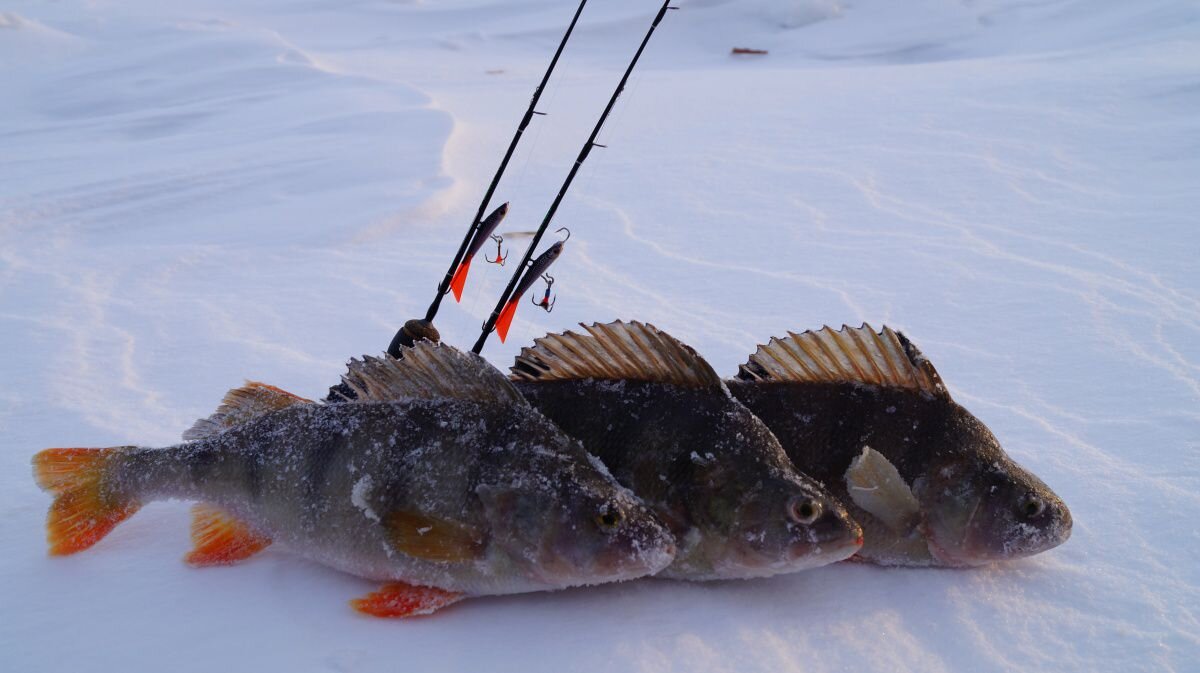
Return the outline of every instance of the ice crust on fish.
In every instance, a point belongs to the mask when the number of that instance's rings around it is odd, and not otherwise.
[[[275,540],[304,556],[362,577],[399,584],[358,606],[373,613],[411,609],[414,613],[446,602],[447,594],[418,590],[421,586],[466,595],[514,593],[629,579],[658,571],[671,562],[675,541],[645,506],[604,472],[582,448],[529,406],[500,372],[480,358],[426,342],[408,351],[403,361],[368,358],[353,365],[347,380],[361,396],[353,404],[315,404],[258,382],[230,392],[216,414],[193,427],[191,442],[163,449],[48,450],[34,458],[39,484],[57,494],[50,520],[79,521],[80,483],[72,463],[89,467],[85,505],[95,510],[116,502],[103,517],[105,529],[58,530],[75,541],[60,551],[70,554],[92,544],[144,502],[168,498],[201,500],[205,545],[218,548],[199,557],[204,565],[239,560]]]

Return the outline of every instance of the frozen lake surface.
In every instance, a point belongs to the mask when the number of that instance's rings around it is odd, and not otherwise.
[[[1011,454],[1065,498],[1076,520],[1070,542],[1041,556],[969,571],[892,569],[847,563],[771,580],[702,584],[649,580],[585,590],[474,600],[425,621],[367,620],[345,604],[374,586],[273,548],[238,567],[194,570],[179,560],[189,547],[187,503],[153,503],[86,554],[48,559],[42,526],[49,499],[30,478],[30,455],[50,446],[168,445],[245,378],[266,381],[310,398],[322,395],[351,355],[381,352],[402,320],[423,313],[575,4],[561,1],[211,0],[98,2],[14,0],[0,11],[0,386],[0,657],[12,670],[233,671],[1129,671],[1196,670],[1200,649],[1200,151],[1200,8],[1185,0],[685,0],[664,21],[555,222],[574,234],[554,273],[559,304],[551,315],[523,306],[506,345],[491,341],[484,355],[503,369],[532,338],[586,321],[644,319],[698,348],[726,376],[770,335],[862,321],[903,329],[936,365],[956,398],[988,424]],[[545,96],[542,108],[496,196],[513,207],[501,231],[534,229],[653,15],[656,3],[592,0]],[[510,271],[475,263],[462,304],[446,303],[437,321],[447,342],[469,347]],[[731,57],[733,46],[769,50],[765,56]]]

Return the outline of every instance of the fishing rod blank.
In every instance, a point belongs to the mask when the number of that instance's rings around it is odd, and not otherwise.
[[[567,43],[588,0],[581,1],[551,60],[547,69],[538,85],[495,174],[480,203],[474,219],[438,289],[437,293],[425,316],[425,321],[433,321],[444,297],[453,287],[457,301],[461,296],[462,289],[471,260],[482,244],[491,234],[507,212],[507,202],[483,220],[484,214],[503,174],[526,128],[530,123],[534,115],[545,115],[535,109],[550,77]]]
[[[480,353],[489,335],[496,330],[498,321],[504,316],[504,332],[501,336],[503,340],[521,295],[513,293],[516,286],[524,280],[531,284],[533,279],[527,278],[533,253],[550,223],[583,162],[587,159],[593,147],[600,146],[595,141],[652,35],[670,7],[670,0],[665,0],[644,37],[595,126],[580,152],[533,238],[496,306],[484,326],[481,334],[471,350],[475,353]],[[546,252],[538,261],[557,246],[559,252],[554,255],[555,260],[561,251],[561,241]],[[546,265],[553,262],[552,258]],[[506,310],[511,302],[511,308]]]

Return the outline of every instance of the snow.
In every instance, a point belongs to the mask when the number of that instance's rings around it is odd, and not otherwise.
[[[191,0],[176,3],[14,0],[0,14],[0,345],[7,354],[0,367],[0,647],[6,667],[22,670],[232,670],[1027,671],[1193,670],[1200,659],[1200,405],[1200,235],[1195,232],[1200,203],[1200,9],[1185,0],[908,0],[680,1],[655,38],[556,220],[574,233],[554,271],[559,302],[551,315],[523,306],[506,345],[492,339],[484,354],[502,368],[534,337],[584,321],[647,320],[698,349],[726,376],[772,334],[862,321],[902,328],[937,366],[955,398],[990,425],[1010,454],[1063,496],[1076,519],[1071,541],[1039,557],[962,572],[842,564],[769,580],[699,584],[652,580],[556,593],[471,600],[423,621],[372,621],[345,605],[374,585],[272,549],[237,567],[194,570],[179,562],[188,547],[187,503],[152,503],[85,554],[47,559],[41,526],[49,500],[30,479],[29,456],[49,446],[167,445],[247,377],[315,398],[337,379],[348,356],[381,352],[403,320],[423,313],[575,3]],[[657,7],[632,0],[591,2],[498,197],[514,205],[500,232],[534,228]],[[508,274],[476,262],[462,304],[444,303],[437,325],[450,343],[470,345]],[[730,57],[732,46],[770,50],[766,56]]]

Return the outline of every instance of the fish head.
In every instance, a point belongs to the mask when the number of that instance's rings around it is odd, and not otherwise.
[[[718,412],[704,415],[715,422],[694,435],[698,448],[679,457],[685,464],[675,471],[685,483],[682,495],[687,507],[695,544],[685,552],[691,557],[673,575],[694,578],[752,578],[797,571],[842,560],[854,554],[863,545],[862,530],[842,504],[817,483],[795,469],[779,442],[762,421],[731,397]]]
[[[511,471],[507,477],[475,488],[491,531],[491,542],[532,581],[551,588],[626,580],[656,573],[672,563],[676,550],[674,537],[656,516],[637,496],[618,484],[599,461],[585,453],[579,445],[572,452],[560,454],[557,461],[543,456],[531,470]]]
[[[921,505],[923,517],[922,526],[931,554],[944,566],[975,566],[993,561],[1030,556],[1058,546],[1069,538],[1072,526],[1071,513],[1062,499],[1037,477],[1009,458],[986,426],[964,409],[956,406],[946,444],[954,448],[937,454],[923,475],[914,480],[913,491]]]

